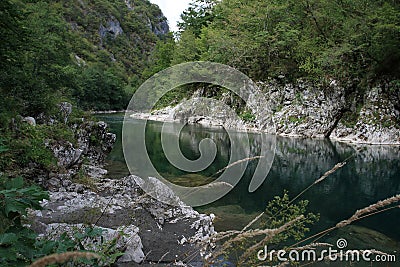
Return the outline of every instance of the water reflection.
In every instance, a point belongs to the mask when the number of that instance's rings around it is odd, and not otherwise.
[[[322,214],[319,224],[315,227],[314,232],[332,225],[352,215],[356,210],[369,205],[377,201],[400,193],[400,147],[388,146],[368,146],[358,147],[328,140],[324,140],[278,137],[276,141],[276,152],[272,166],[267,178],[258,190],[252,193],[248,192],[249,183],[258,161],[250,161],[243,177],[235,188],[223,198],[199,210],[227,213],[241,211],[233,217],[238,221],[242,221],[236,216],[254,214],[264,209],[267,202],[277,195],[281,195],[286,188],[291,196],[296,195],[338,163],[353,155],[348,161],[347,165],[307,192],[302,198],[310,201],[310,210]],[[162,151],[160,134],[163,123],[149,122],[146,132],[146,145],[153,163],[161,174],[172,182],[186,186],[195,186],[209,182],[214,179],[213,175],[228,164],[230,155],[231,142],[226,132],[222,129],[210,129],[194,126],[185,127],[180,135],[180,145],[182,153],[189,159],[195,160],[200,156],[199,143],[202,139],[207,138],[214,140],[217,148],[216,158],[211,166],[199,173],[193,174],[184,172],[169,164]],[[400,211],[398,209],[363,220],[357,224],[377,230],[400,241]],[[120,134],[122,126],[122,116],[116,117],[107,116],[102,118],[110,123],[113,131],[118,134],[119,139],[109,159],[109,176],[118,177],[128,174],[124,162],[120,140]],[[262,151],[261,139],[269,137],[258,134],[249,134],[250,149],[249,156],[259,155]],[[236,222],[229,222],[224,225],[234,226]]]

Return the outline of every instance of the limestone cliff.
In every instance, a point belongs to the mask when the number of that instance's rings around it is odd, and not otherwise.
[[[266,82],[258,82],[258,90],[244,86],[243,90],[248,90],[250,95],[246,104],[254,114],[254,119],[247,121],[246,125],[254,130],[272,133],[285,136],[328,138],[348,142],[375,144],[400,144],[400,95],[398,90],[388,90],[385,85],[368,88],[364,94],[348,94],[346,87],[338,85],[333,79],[328,84],[298,80],[294,83],[283,83],[272,79]],[[172,117],[183,122],[206,124],[210,126],[223,126],[227,128],[240,128],[241,123],[234,120],[238,117],[225,110],[227,106],[232,103],[232,97],[220,97],[221,102],[214,101],[204,108],[196,104],[200,103],[198,90],[192,99],[184,101],[172,110]],[[274,124],[265,124],[266,116],[270,117]],[[261,94],[266,103],[259,103],[260,96],[250,94]],[[270,112],[259,112],[267,110]]]

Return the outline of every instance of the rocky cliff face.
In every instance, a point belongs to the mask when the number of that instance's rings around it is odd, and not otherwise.
[[[247,100],[247,106],[260,108],[250,108],[255,114],[255,123],[246,123],[248,127],[258,130],[285,136],[311,137],[322,138],[331,138],[340,141],[373,144],[400,144],[400,111],[399,107],[400,99],[399,93],[388,94],[382,87],[375,87],[368,90],[363,99],[358,95],[348,95],[345,87],[340,86],[333,80],[328,84],[317,84],[300,80],[295,83],[285,84],[275,80],[270,80],[266,82],[259,82],[258,86],[261,91],[266,103],[259,103],[259,96],[251,97],[251,92],[255,92],[254,88],[242,88],[249,91],[250,96]],[[224,111],[227,107],[215,101],[207,107],[198,104],[199,100],[197,92],[196,97],[181,104],[173,110],[172,117],[183,122],[207,124],[209,126],[223,126],[227,128],[240,128],[240,123],[235,116]],[[275,125],[260,123],[266,120],[264,116],[270,116]],[[271,111],[260,114],[262,109]],[[221,102],[226,102],[224,97]]]
[[[146,0],[128,1],[129,0],[109,1],[100,1],[74,0],[72,1],[62,1],[63,5],[62,12],[71,29],[84,39],[86,44],[90,44],[85,52],[79,51],[79,57],[86,61],[92,61],[98,57],[104,61],[108,55],[108,61],[118,62],[122,64],[129,74],[134,73],[140,73],[146,64],[147,58],[159,38],[162,38],[169,33],[169,27],[166,18],[158,7]]]
[[[366,94],[365,102],[355,114],[358,117],[351,124],[340,121],[330,137],[338,140],[363,143],[382,144],[400,144],[400,110],[398,106],[400,102],[399,92],[396,96],[390,96],[384,93],[381,87],[375,87]]]
[[[324,88],[300,80],[297,84],[280,84],[275,81],[271,81],[268,83],[259,83],[260,88],[264,93],[265,97],[268,102],[264,104],[270,106],[274,113],[272,114],[276,127],[276,133],[281,135],[294,136],[319,137],[328,137],[342,115],[345,104],[345,96],[344,89],[332,83],[328,86],[331,88]]]
[[[332,81],[327,85],[323,84],[317,85],[299,80],[296,84],[277,85],[276,83],[261,83],[260,86],[265,93],[269,106],[275,111],[273,115],[276,126],[276,132],[281,135],[313,137],[324,137],[342,141],[373,144],[400,144],[400,112],[396,106],[400,101],[399,96],[390,98],[380,87],[369,88],[362,101],[358,95],[348,95],[345,88]]]

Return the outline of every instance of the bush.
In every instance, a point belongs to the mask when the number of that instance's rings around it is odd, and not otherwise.
[[[26,215],[26,211],[28,208],[35,209],[41,209],[39,202],[44,199],[48,199],[48,194],[37,186],[24,187],[24,183],[23,178],[19,177],[14,179],[9,179],[4,177],[0,177],[0,214],[1,220],[0,233],[0,262],[2,266],[20,266],[25,265],[31,261],[38,253],[38,248],[35,247],[36,239],[37,235],[31,230],[23,226],[22,221],[23,215]]]

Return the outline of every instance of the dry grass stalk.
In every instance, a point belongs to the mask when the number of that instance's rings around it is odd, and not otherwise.
[[[164,253],[157,263],[157,264],[161,264],[160,263],[170,252],[171,251],[166,251],[168,252]]]
[[[299,247],[292,249],[294,250],[301,251],[310,249],[314,249],[318,247],[333,247],[333,245],[328,243],[313,243]]]
[[[218,241],[229,237],[236,234],[239,234],[245,231],[249,228],[265,214],[263,211],[261,214],[260,214],[248,224],[240,231],[229,231],[221,232],[216,234],[211,237],[215,240],[213,241]],[[312,184],[304,190],[293,199],[291,200],[289,204],[293,203],[298,198],[316,184],[321,182],[327,178],[327,177],[335,172],[339,169],[346,165],[348,163],[345,161],[335,165],[332,169],[328,171],[322,176],[318,179]],[[228,168],[233,166],[234,164],[238,164],[247,160],[251,160],[259,158],[263,158],[259,156],[260,157],[249,158],[241,160],[230,165],[222,169],[215,174],[216,175],[221,172]],[[284,210],[280,210],[278,213],[283,211]],[[347,161],[350,157],[346,159]],[[275,216],[278,215],[277,213]]]
[[[223,168],[217,172],[213,175],[211,176],[215,176],[234,166],[245,162],[254,160],[264,158],[264,156],[254,156],[256,157],[251,157],[240,160],[237,161]]]
[[[263,212],[260,214],[243,228],[241,231],[235,230],[226,231],[217,233],[212,236],[213,241],[219,241],[227,238],[234,235],[243,233],[244,232],[249,228],[264,215],[264,212]]]
[[[264,244],[266,244],[275,236],[283,232],[292,226],[297,222],[305,218],[304,215],[300,215],[302,216],[299,216],[293,220],[276,229],[271,229],[274,231],[271,233],[266,235],[263,240],[262,240],[249,248],[243,253],[239,259],[239,264],[241,264],[245,262],[251,255],[253,253],[258,249]]]
[[[378,209],[380,209],[392,204],[396,203],[400,201],[400,194],[395,196],[394,196],[378,202],[360,210],[356,211],[353,216],[346,220],[344,220],[340,222],[336,225],[336,228],[341,228],[348,225],[357,220],[367,215],[375,212],[380,210]]]
[[[213,176],[214,177],[228,169],[234,166],[242,163],[245,162],[254,160],[264,158],[264,156],[254,156],[256,157],[251,157],[236,161],[229,165],[221,169],[214,174],[209,177],[209,178],[205,180],[205,182],[209,182],[213,180]],[[199,189],[194,189],[196,190],[190,191],[182,196],[183,197],[187,197],[194,193],[199,191]],[[224,183],[232,188],[234,187],[230,184],[228,183]],[[210,185],[209,183],[208,185]],[[212,183],[211,184],[212,186]]]
[[[400,205],[383,210],[379,210],[385,207],[400,201],[400,195],[398,195],[393,197],[380,201],[363,209],[359,210],[350,218],[339,223],[335,226],[331,228],[325,230],[317,234],[312,237],[305,239],[307,240],[316,236],[320,236],[317,240],[326,234],[330,232],[335,229],[343,227],[363,218],[394,208],[400,208]],[[339,169],[346,165],[347,161],[345,161],[335,165],[332,169],[328,171],[311,185],[302,192],[291,201],[291,203],[298,198],[305,192],[315,185],[321,182]],[[243,263],[246,259],[252,253],[261,246],[269,240],[267,238],[259,242],[247,250],[245,252],[241,257],[240,262]],[[261,214],[255,219],[248,224],[251,225],[263,215]],[[313,245],[312,244],[298,248],[293,248],[295,249],[306,248]],[[296,245],[300,243],[306,241],[304,240],[297,243]],[[325,244],[323,243],[315,243],[318,244]]]
[[[56,254],[52,254],[44,257],[37,260],[28,267],[44,267],[51,264],[61,264],[66,262],[70,260],[75,261],[78,259],[96,259],[100,258],[100,255],[90,252],[64,252],[66,253]]]
[[[202,241],[201,244],[204,245],[208,243],[211,239],[214,243],[225,239],[226,239],[235,235],[238,235],[244,232],[260,218],[264,215],[264,212],[263,212],[260,214],[248,224],[241,230],[240,231],[236,230],[232,230],[221,232],[216,233],[214,234],[210,237]]]
[[[321,182],[341,168],[347,164],[347,160],[351,158],[353,156],[351,156],[344,161],[335,165],[335,166],[318,179],[312,184],[305,189],[289,202],[289,204],[291,204],[312,187],[317,184]],[[267,241],[268,240],[262,240],[247,250],[246,251],[242,256],[243,260],[250,256],[251,253],[255,251],[258,247],[263,246],[261,245]],[[249,226],[251,225],[260,218],[262,217],[263,213],[262,213],[251,222],[250,222]],[[278,213],[273,216],[277,216],[279,213],[283,211],[283,209],[281,209]]]
[[[244,232],[245,231],[250,227],[264,215],[264,212],[263,212],[260,214],[248,224],[245,226],[241,232]]]
[[[301,192],[289,202],[289,204],[293,203],[295,201],[301,196],[305,193],[315,185],[321,182],[334,173],[338,170],[346,165],[348,160],[353,156],[348,157],[346,160],[337,164],[318,179]]]
[[[229,230],[231,231],[219,232],[214,234],[210,237],[208,238],[201,242],[203,243],[205,243],[208,242],[211,238],[213,242],[219,241],[225,239],[234,235],[240,234],[243,231],[233,230]]]
[[[251,247],[241,256],[239,263],[243,263],[250,255],[264,243],[272,239],[275,235],[280,233],[289,227],[291,227],[286,224],[279,229],[252,230],[245,232],[248,228],[264,215],[264,211],[254,219],[241,231],[227,231],[216,235],[212,237],[218,240],[224,239],[237,234],[236,237],[227,241],[218,252],[213,255],[213,260],[225,252],[234,242],[237,242],[247,238],[265,234],[266,236],[264,239]],[[342,221],[335,226],[325,230],[317,234],[307,238],[295,244],[296,245],[315,237],[319,236],[317,240],[326,234],[338,228],[343,227],[363,218],[394,208],[400,208],[400,205],[382,210],[380,209],[400,201],[400,195],[398,195],[393,197],[380,201],[363,209],[357,211],[353,216],[346,220]],[[294,198],[290,203],[292,203],[307,191],[313,186],[323,181],[329,176],[347,164],[347,160],[355,156],[353,155],[348,158],[344,161],[335,165],[332,169],[328,171]],[[318,246],[332,246],[331,244],[323,243],[313,243],[308,245],[291,249],[303,250]],[[374,253],[385,255],[388,254],[375,250],[368,250]],[[304,218],[304,216],[299,217],[287,224],[291,225],[301,217]],[[232,164],[216,173],[217,174],[232,166]],[[247,160],[253,159],[251,158],[234,163],[235,165]],[[282,263],[278,266],[286,266],[287,263]]]
[[[228,247],[231,245],[227,242],[237,242],[237,238],[239,237],[246,238],[240,234],[244,233],[248,228],[249,228],[264,215],[264,212],[261,213],[247,225],[243,229],[242,231],[229,231],[218,233],[212,237],[215,242],[232,236],[237,234],[238,236],[231,240],[228,240],[224,245],[228,243]],[[348,160],[354,156],[351,156],[342,162],[337,164],[331,169],[296,196],[295,198],[291,200],[289,204],[293,203],[297,199],[312,187],[317,184],[321,182],[338,170],[346,165]],[[268,234],[265,239],[259,242],[248,249],[245,252],[241,257],[244,260],[250,256],[250,254],[268,240]],[[247,158],[233,163],[217,172],[216,175],[229,168],[237,164],[239,164],[245,161],[257,159],[262,157],[258,156],[253,158]],[[215,258],[223,253],[219,251],[216,256],[214,254],[213,258]],[[278,214],[283,211],[283,209],[278,212]],[[267,231],[271,229],[266,229]],[[261,229],[257,231],[262,231]]]
[[[335,165],[332,169],[326,172],[326,173],[313,183],[313,185],[317,184],[321,182],[329,176],[335,172],[339,169],[345,166],[348,163],[345,161],[340,163],[339,163]]]
[[[240,231],[228,231],[222,232],[215,234],[208,239],[203,241],[203,243],[208,242],[211,238],[215,242],[228,238],[232,236],[237,235],[236,237],[228,241],[224,244],[222,249],[213,255],[213,259],[222,254],[224,246],[228,245],[229,248],[231,242],[236,242],[238,237],[246,238],[242,234],[264,215],[264,211],[254,219]],[[289,204],[293,203],[297,199],[312,187],[326,179],[329,176],[347,164],[347,160],[348,160],[355,155],[352,155],[344,161],[335,165],[332,169],[328,171],[322,176],[296,196],[296,197],[289,202]],[[227,169],[244,162],[253,160],[263,158],[263,156],[252,157],[243,159],[235,162],[218,171],[218,172],[211,176],[211,177],[215,176],[219,174]],[[250,253],[258,246],[262,245],[262,244],[266,240],[262,240],[262,241],[253,246],[245,252],[244,256],[248,256],[246,252],[250,251]],[[284,210],[279,210],[278,214],[283,211]],[[264,231],[270,230],[269,228]],[[257,231],[262,231],[261,229]]]
[[[249,230],[244,232],[240,232],[237,236],[225,242],[219,250],[213,255],[213,259],[215,259],[229,249],[234,243],[242,241],[246,239],[262,235],[265,235],[265,237],[262,241],[262,242],[266,242],[268,241],[278,234],[282,233],[283,232],[287,229],[289,228],[298,221],[304,219],[304,218],[303,214],[278,228],[272,229],[265,229],[259,230],[261,229]],[[246,252],[251,249],[256,246],[252,246],[251,248],[246,251]]]
[[[396,206],[389,207],[384,209],[379,209],[392,204],[396,202],[400,201],[400,195],[398,195],[393,197],[380,201],[363,209],[357,211],[353,216],[346,220],[344,220],[332,227],[324,230],[318,233],[304,239],[298,242],[291,246],[292,248],[302,243],[311,239],[316,238],[313,242],[315,242],[320,239],[327,234],[336,229],[344,227],[354,222],[370,216],[374,215],[391,210],[396,208],[400,208],[400,205]]]

